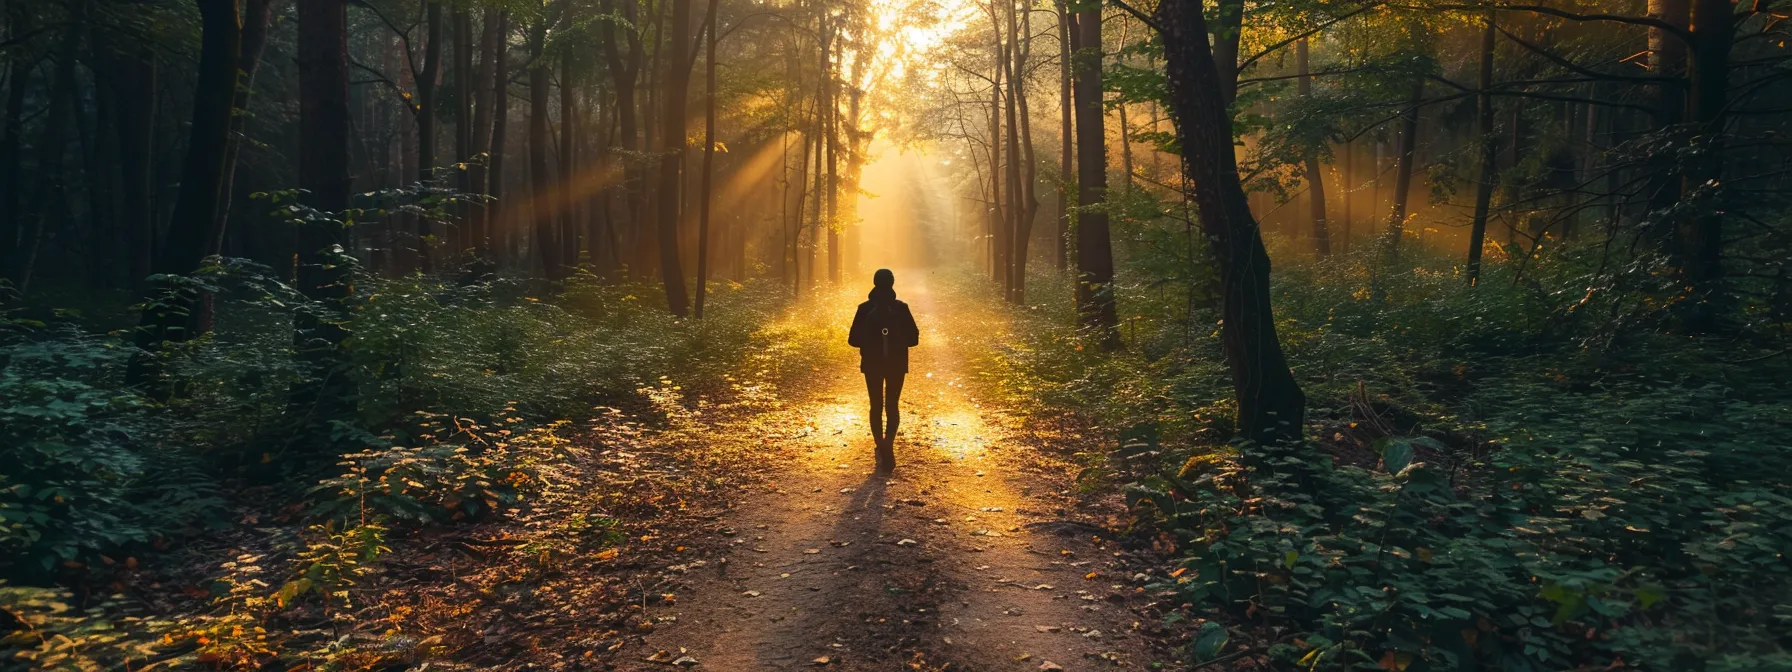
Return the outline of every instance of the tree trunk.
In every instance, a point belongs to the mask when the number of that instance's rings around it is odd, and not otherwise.
[[[694,305],[694,316],[699,319],[703,318],[707,292],[710,221],[712,195],[712,179],[716,132],[716,68],[715,55],[717,40],[717,20],[718,0],[709,0],[706,19],[705,128],[705,140],[699,198],[699,212],[697,274],[697,282]]]
[[[1009,245],[1007,235],[1007,209],[1004,201],[1007,191],[1003,185],[1005,173],[1002,113],[1002,84],[1004,79],[1002,63],[1004,59],[1003,32],[994,29],[995,41],[993,53],[996,59],[992,69],[990,113],[989,167],[990,193],[988,236],[991,278],[1002,286],[1005,297],[1007,289]],[[992,22],[994,22],[995,2],[991,1]]]
[[[1222,342],[1234,383],[1239,433],[1247,439],[1265,443],[1298,441],[1303,433],[1304,395],[1288,366],[1278,340],[1271,303],[1270,262],[1237,174],[1230,115],[1220,99],[1207,93],[1221,86],[1213,55],[1207,47],[1204,21],[1199,4],[1169,2],[1161,3],[1155,13],[1163,34],[1169,105],[1183,155],[1183,171],[1194,187],[1201,225],[1209,239],[1220,270],[1223,297]]]
[[[424,65],[416,80],[417,102],[416,120],[418,131],[418,180],[428,181],[434,177],[436,166],[436,124],[437,90],[441,70],[442,50],[442,4],[432,0],[426,10],[426,37]],[[434,268],[432,259],[433,235],[431,218],[416,217],[418,244],[418,269],[428,275]]]
[[[127,263],[132,291],[140,294],[152,267],[155,245],[156,217],[153,170],[157,77],[156,55],[153,49],[138,47],[127,57],[114,59],[112,64],[114,88],[121,107],[132,112],[120,116],[117,128],[123,201],[123,222],[127,252]]]
[[[1103,348],[1114,350],[1120,347],[1116,301],[1113,286],[1114,267],[1107,214],[1102,209],[1107,188],[1102,76],[1101,14],[1098,8],[1077,12],[1075,23],[1077,56],[1075,66],[1076,79],[1074,89],[1078,143],[1078,198],[1076,303],[1084,325],[1097,333]]]
[[[665,83],[665,101],[662,120],[662,151],[659,168],[659,206],[657,216],[660,266],[669,310],[675,316],[684,317],[688,310],[686,289],[679,258],[678,233],[681,177],[685,153],[687,103],[689,83],[691,51],[690,19],[691,15],[690,0],[671,0],[671,31],[669,44],[665,48],[669,53],[669,69]]]
[[[1669,129],[1682,123],[1686,117],[1688,48],[1680,37],[1661,28],[1651,28],[1648,39],[1649,66],[1653,75],[1669,79],[1659,82],[1654,103],[1657,128]],[[1650,162],[1647,188],[1649,217],[1659,234],[1669,257],[1675,256],[1673,227],[1667,212],[1680,202],[1682,197],[1681,167],[1675,156],[1656,156]],[[1690,0],[1649,0],[1647,4],[1649,18],[1684,30],[1690,26]]]
[[[1023,73],[1027,71],[1031,40],[1030,33],[1022,33],[1020,26],[1030,24],[1030,16],[1024,15],[1017,20],[1015,8],[1010,7],[1009,16],[1010,43],[1017,46],[1012,62],[1009,80],[1015,111],[1012,117],[1019,132],[1010,131],[1015,135],[1019,149],[1018,194],[1019,205],[1016,216],[1013,269],[1013,303],[1025,305],[1026,270],[1033,224],[1039,206],[1036,191],[1037,166],[1030,128],[1030,111]]]
[[[1681,277],[1689,291],[1685,320],[1689,331],[1708,332],[1714,329],[1730,302],[1723,285],[1722,250],[1722,206],[1720,189],[1724,178],[1724,133],[1728,108],[1730,53],[1734,42],[1735,16],[1731,0],[1693,0],[1690,108],[1702,148],[1689,163],[1682,194],[1695,194],[1702,202],[1693,215],[1680,220],[1678,230]]]
[[[189,275],[198,269],[208,247],[207,235],[219,208],[241,42],[238,9],[235,0],[196,0],[201,19],[201,47],[186,157],[171,222],[154,264],[157,275]],[[133,358],[127,377],[133,384],[148,383],[159,377],[160,368],[155,361],[164,342],[185,340],[187,323],[195,297],[188,291],[175,292],[169,283],[155,283],[136,340],[142,353]],[[167,391],[158,389],[156,395],[165,395]]]
[[[11,55],[7,77],[8,91],[5,113],[4,138],[0,138],[0,279],[17,281],[22,270],[24,241],[23,236],[25,213],[21,211],[21,194],[26,190],[22,180],[23,146],[21,137],[24,132],[26,96],[35,62],[21,53]],[[22,40],[31,33],[30,14],[21,3],[13,2],[7,5],[8,39]],[[140,271],[133,269],[134,282],[148,275],[146,266]]]
[[[1322,259],[1329,256],[1331,252],[1324,179],[1316,152],[1308,152],[1304,159],[1305,177],[1308,187],[1311,227],[1316,257]],[[1308,40],[1302,39],[1296,42],[1296,53],[1298,73],[1298,93],[1302,98],[1312,97],[1312,78],[1310,74],[1309,49]]]
[[[464,7],[457,7],[453,13],[452,21],[453,31],[455,100],[454,111],[457,190],[463,193],[474,192],[474,175],[470,168],[473,155],[473,125],[470,112],[473,95],[473,45],[471,13]],[[451,252],[456,258],[471,246],[471,219],[477,206],[461,205],[458,209],[460,221],[456,223],[451,236]]]
[[[840,50],[836,43],[841,40],[841,31],[834,29],[835,33],[828,46],[822,50],[822,66],[824,98],[823,135],[826,153],[825,168],[825,185],[821,194],[825,199],[825,212],[828,247],[827,266],[829,283],[835,285],[840,283],[841,257],[840,252],[839,181],[839,105],[837,95],[839,84],[834,60]]]
[[[348,209],[351,184],[348,144],[352,126],[349,103],[346,0],[301,0],[299,10],[298,64],[300,111],[299,186],[306,191],[305,200],[314,209],[337,216]],[[343,230],[333,218],[305,223],[299,234],[298,289],[318,304],[316,309],[299,311],[295,324],[295,346],[298,358],[310,367],[305,379],[295,386],[292,405],[304,427],[317,439],[328,438],[328,421],[353,414],[351,381],[342,369],[341,346],[348,334],[342,324],[347,308],[344,302],[352,292],[352,264],[341,247]]]
[[[1496,25],[1494,15],[1490,12],[1486,19],[1482,39],[1479,68],[1479,90],[1477,96],[1477,128],[1481,152],[1481,164],[1469,240],[1469,246],[1465,273],[1470,286],[1478,284],[1485,241],[1487,220],[1497,172],[1498,143],[1494,133],[1494,113],[1491,93],[1496,37]]]
[[[501,263],[509,260],[509,247],[505,243],[508,233],[509,213],[514,211],[505,201],[505,175],[503,170],[507,149],[507,133],[510,105],[508,92],[510,80],[508,38],[511,20],[507,11],[500,11],[499,16],[498,40],[494,57],[493,98],[493,116],[487,193],[491,199],[485,229],[487,244]]]
[[[1020,120],[1015,92],[1015,64],[1018,54],[1018,44],[1011,24],[1005,48],[1001,51],[998,66],[1002,71],[1002,77],[1007,95],[1003,96],[1003,112],[1008,122],[1003,130],[1003,139],[1008,159],[1003,171],[1006,181],[1006,216],[1003,221],[1006,264],[1003,275],[1004,299],[1010,303],[1017,303],[1017,274],[1024,261],[1017,255],[1021,246],[1019,237],[1022,206],[1021,199],[1021,160],[1019,130]],[[1008,6],[1005,14],[1012,15],[1012,2],[1003,2]]]
[[[530,59],[528,71],[529,93],[528,143],[530,168],[532,239],[530,243],[531,251],[544,277],[551,281],[560,280],[562,267],[557,252],[554,184],[550,169],[550,147],[548,127],[550,88],[550,64],[545,55],[546,25],[537,25],[530,37]]]
[[[36,146],[38,180],[29,205],[25,208],[29,228],[21,231],[15,280],[17,290],[23,294],[29,289],[41,247],[48,235],[51,212],[67,215],[67,176],[65,163],[70,133],[74,128],[78,108],[77,93],[78,82],[76,65],[88,8],[88,0],[74,0],[70,9],[71,15],[63,29],[55,47],[48,105],[42,136]]]
[[[1119,125],[1119,137],[1121,149],[1122,174],[1123,178],[1122,193],[1131,196],[1133,189],[1134,163],[1131,134],[1132,127],[1129,117],[1128,106],[1123,99],[1115,102]],[[1122,14],[1120,18],[1121,28],[1119,46],[1123,51],[1130,41],[1130,19]],[[1117,56],[1116,60],[1123,65],[1122,57]]]
[[[479,63],[471,84],[473,91],[473,116],[470,136],[470,151],[473,156],[487,155],[486,160],[474,162],[468,169],[469,189],[480,194],[490,193],[488,182],[492,133],[495,61],[499,49],[503,48],[499,31],[499,10],[488,9],[483,12]],[[492,209],[489,204],[482,203],[471,208],[468,224],[467,239],[479,258],[490,256],[490,238],[489,225]]]
[[[1407,212],[1408,199],[1416,157],[1416,144],[1420,112],[1419,107],[1422,101],[1424,80],[1420,79],[1415,82],[1403,115],[1399,143],[1394,191],[1392,198],[1393,205],[1388,218],[1385,253],[1390,262],[1398,261]]]
[[[233,95],[233,113],[230,120],[230,132],[227,144],[219,207],[210,232],[208,254],[217,254],[222,251],[234,195],[234,178],[248,114],[247,109],[261,58],[267,43],[272,16],[276,8],[274,0],[245,0],[240,51],[237,66],[240,80]],[[210,323],[209,317],[202,322]]]
[[[1056,252],[1056,267],[1061,272],[1068,268],[1069,238],[1075,221],[1071,206],[1075,185],[1073,159],[1073,127],[1071,75],[1072,70],[1070,16],[1068,2],[1064,0],[1057,1],[1060,52],[1059,56],[1060,64],[1059,74],[1061,151]]]
[[[1235,101],[1237,89],[1241,40],[1245,5],[1244,0],[1217,0],[1217,27],[1215,31],[1215,41],[1211,51],[1217,72],[1218,80],[1217,88],[1223,105],[1228,107]]]
[[[577,89],[572,68],[572,50],[565,50],[561,58],[560,94],[561,124],[557,197],[558,219],[560,223],[559,240],[559,260],[562,269],[561,276],[566,277],[578,264],[578,257],[581,250],[579,212],[574,193],[578,164],[578,141],[580,130]]]
[[[643,206],[639,163],[631,154],[640,150],[637,114],[636,87],[643,51],[640,37],[632,31],[626,32],[629,49],[625,58],[620,48],[614,22],[605,21],[598,24],[613,86],[618,127],[618,144],[622,151],[622,183],[609,188],[622,191],[623,198],[618,201],[624,210],[618,220],[629,222],[632,228],[631,238],[636,244],[631,246],[636,252],[630,265],[631,275],[642,280],[648,266],[640,253],[643,248],[639,241],[644,237]],[[635,2],[626,0],[623,4],[623,18],[633,23]],[[614,13],[611,2],[607,0],[601,6],[606,13]]]

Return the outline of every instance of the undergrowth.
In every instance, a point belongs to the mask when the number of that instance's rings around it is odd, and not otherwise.
[[[1496,254],[1479,287],[1468,287],[1447,257],[1422,257],[1397,271],[1380,266],[1368,249],[1315,264],[1304,250],[1275,249],[1278,329],[1308,399],[1308,444],[1271,451],[1276,474],[1251,472],[1238,458],[1242,450],[1271,450],[1232,443],[1230,380],[1217,342],[1217,308],[1199,269],[1166,272],[1191,261],[1140,233],[1118,283],[1125,352],[1106,354],[1074,326],[1062,280],[1047,274],[1029,281],[1038,302],[1014,313],[1015,326],[980,364],[986,376],[1021,408],[1082,413],[1113,431],[1115,448],[1084,474],[1091,484],[1123,485],[1135,507],[1138,538],[1179,559],[1152,587],[1176,608],[1169,619],[1213,618],[1189,644],[1192,661],[1214,660],[1233,633],[1278,668],[1328,670],[1792,669],[1792,454],[1792,368],[1776,343],[1786,334],[1768,307],[1740,306],[1731,335],[1696,337],[1675,333],[1672,287],[1648,257],[1616,267],[1596,247],[1565,249],[1520,267]],[[1386,294],[1373,297],[1370,274]]]
[[[382,568],[391,540],[426,528],[503,516],[579,481],[569,473],[573,431],[632,418],[654,424],[698,414],[715,399],[759,392],[810,371],[799,363],[829,347],[788,318],[788,293],[775,282],[715,283],[703,321],[670,317],[656,288],[576,276],[549,295],[522,279],[459,283],[427,279],[360,277],[346,326],[353,416],[334,419],[326,436],[296,430],[304,411],[288,403],[301,368],[295,363],[291,323],[306,301],[259,267],[233,260],[216,260],[190,282],[216,295],[216,328],[164,354],[170,397],[163,400],[125,384],[132,330],[100,331],[78,312],[0,301],[0,366],[0,610],[7,622],[0,654],[38,669],[143,669],[145,664],[255,667],[280,657],[360,670],[414,659],[426,652],[291,638],[365,608],[359,585]],[[218,560],[183,608],[153,616],[133,595],[168,553],[212,536],[227,538],[238,555]],[[538,557],[615,545],[614,522],[581,511],[576,534],[545,534]]]

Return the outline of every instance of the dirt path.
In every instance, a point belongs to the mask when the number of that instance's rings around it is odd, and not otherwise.
[[[866,428],[863,382],[854,369],[842,367],[817,393],[756,417],[714,428],[715,433],[763,431],[762,441],[793,459],[718,520],[709,532],[726,540],[719,557],[688,563],[667,590],[676,594],[671,604],[644,608],[653,630],[631,640],[609,657],[617,669],[665,669],[668,664],[716,670],[842,669],[859,670],[1091,670],[1121,666],[1142,669],[1162,656],[1141,633],[1133,609],[1144,601],[1121,564],[1124,554],[1076,524],[1049,482],[1027,476],[1032,451],[1016,443],[1000,414],[981,406],[966,383],[962,349],[987,346],[987,326],[974,315],[957,314],[929,290],[924,273],[899,274],[898,291],[913,307],[924,332],[906,385],[895,477],[873,477],[871,440]],[[717,434],[718,441],[744,438]]]

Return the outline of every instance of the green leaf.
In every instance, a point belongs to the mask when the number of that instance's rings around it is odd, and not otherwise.
[[[1386,472],[1391,473],[1398,473],[1406,468],[1412,461],[1414,453],[1411,441],[1401,438],[1390,438],[1383,441],[1378,441],[1377,446],[1381,454],[1383,465]]]
[[[1192,645],[1194,654],[1197,662],[1206,662],[1215,659],[1227,643],[1229,636],[1225,628],[1216,622],[1208,620],[1202,627]]]

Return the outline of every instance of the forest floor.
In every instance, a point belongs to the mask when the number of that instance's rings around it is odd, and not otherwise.
[[[1175,659],[1139,573],[1164,564],[1115,540],[1126,507],[1115,492],[1077,488],[1075,452],[1098,451],[1096,436],[1062,419],[1025,419],[981,401],[969,349],[991,347],[1002,330],[1001,311],[940,295],[920,272],[903,274],[899,288],[924,331],[905,388],[895,476],[874,476],[864,385],[853,357],[817,362],[799,384],[778,389],[759,383],[745,361],[733,393],[710,402],[671,404],[667,428],[610,423],[574,442],[565,491],[536,502],[525,515],[479,527],[446,553],[416,558],[411,586],[389,585],[387,595],[416,605],[393,613],[398,629],[424,639],[417,652],[439,664],[520,669],[650,669],[1031,670],[1154,669]],[[615,519],[619,544],[554,560],[550,537],[586,508]],[[444,543],[417,541],[409,545],[442,549]]]

